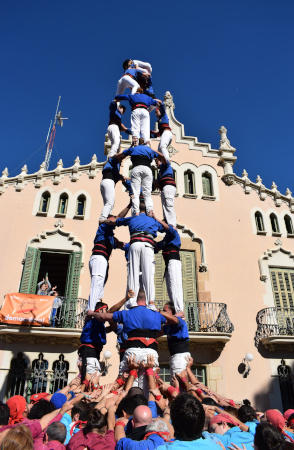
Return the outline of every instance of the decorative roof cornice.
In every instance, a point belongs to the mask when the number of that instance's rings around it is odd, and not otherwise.
[[[14,177],[9,178],[8,168],[4,169],[0,178],[0,195],[4,193],[5,188],[9,186],[14,186],[16,191],[21,191],[29,182],[33,182],[36,188],[40,188],[46,180],[52,180],[54,185],[58,185],[65,176],[69,176],[72,182],[76,182],[79,178],[80,174],[87,173],[90,179],[94,178],[99,171],[103,169],[105,162],[97,162],[97,156],[94,154],[89,164],[81,165],[79,157],[76,158],[73,166],[67,168],[63,168],[63,163],[61,159],[59,160],[55,169],[48,171],[45,170],[45,163],[43,162],[40,166],[39,171],[32,174],[27,174],[28,170],[26,164],[21,170],[20,174]]]
[[[248,174],[244,168],[241,178],[233,173],[227,173],[222,176],[222,180],[229,186],[233,185],[238,184],[242,186],[245,194],[249,194],[253,191],[257,192],[260,198],[263,202],[267,197],[271,197],[277,207],[281,206],[283,203],[287,204],[291,212],[294,213],[294,199],[292,196],[292,192],[287,188],[285,195],[281,194],[277,189],[277,185],[273,182],[271,188],[267,188],[262,184],[262,180],[258,174],[255,184],[248,178]]]

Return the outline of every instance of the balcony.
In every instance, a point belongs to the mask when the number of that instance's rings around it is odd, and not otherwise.
[[[218,354],[222,351],[226,343],[230,340],[234,327],[230,320],[227,311],[227,305],[223,303],[201,302],[185,302],[184,306],[184,310],[189,332],[191,350],[195,350],[200,347],[214,349]],[[162,348],[165,348],[166,336],[159,339]],[[163,306],[163,302],[162,302],[161,309]]]
[[[15,325],[7,324],[0,324],[0,338],[8,343],[23,342],[27,342],[28,344],[43,343],[54,345],[68,345],[78,347],[80,342],[79,339],[84,323],[84,321],[88,300],[81,298],[58,297],[62,302],[61,306],[54,311],[52,309],[50,320],[50,326],[44,326]]]
[[[272,352],[278,350],[293,351],[294,339],[294,307],[285,308],[279,307],[269,307],[271,308],[266,308],[259,311],[256,317],[257,329],[255,336],[255,344],[257,348],[261,343],[267,350]]]

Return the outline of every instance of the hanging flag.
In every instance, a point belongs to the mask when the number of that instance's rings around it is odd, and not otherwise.
[[[43,296],[31,294],[15,293],[6,294],[4,302],[0,312],[0,322],[4,323],[20,325],[47,326],[51,326],[49,321],[53,304],[55,297],[51,296]]]

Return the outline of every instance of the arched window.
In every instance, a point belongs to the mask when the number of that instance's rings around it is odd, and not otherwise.
[[[69,364],[68,362],[64,360],[64,355],[60,353],[59,358],[59,359],[53,362],[52,368],[54,375],[54,381],[52,382],[50,391],[53,393],[57,391],[58,389],[62,389],[67,385],[68,379]]]
[[[255,214],[255,220],[257,232],[263,232],[265,231],[264,226],[263,218],[261,213],[258,210]]]
[[[58,209],[58,214],[64,214],[64,216],[67,212],[68,202],[68,195],[65,193],[64,193],[60,196],[59,200]]]
[[[38,359],[35,359],[32,363],[32,371],[31,376],[28,383],[28,393],[30,395],[42,392],[46,392],[47,384],[47,375],[46,371],[48,370],[48,361],[44,359],[43,353],[38,354]]]
[[[208,173],[203,173],[202,176],[202,180],[203,196],[213,196],[213,191],[212,186],[211,175]]]
[[[10,369],[8,375],[8,398],[9,398],[15,395],[19,395],[24,396],[25,391],[26,377],[26,371],[28,368],[28,360],[25,359],[23,353],[18,353],[17,357],[12,359],[11,362]]]
[[[47,213],[49,209],[50,199],[50,193],[48,192],[44,192],[42,195],[39,208],[39,212],[46,213]]]
[[[85,212],[86,202],[86,198],[83,194],[79,196],[77,200],[76,209],[75,215],[78,216],[84,216]]]
[[[185,194],[195,194],[195,181],[194,174],[189,168],[184,174],[185,190]]]
[[[286,228],[288,234],[294,234],[294,232],[292,220],[288,215],[285,215],[284,218],[284,220]]]
[[[280,231],[277,217],[273,212],[270,216],[271,226],[273,233],[280,233]]]

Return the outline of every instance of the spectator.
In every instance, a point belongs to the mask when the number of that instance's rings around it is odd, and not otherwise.
[[[24,425],[19,424],[15,427],[11,429],[7,430],[7,432],[3,433],[3,438],[1,442],[1,450],[15,450],[19,449],[24,450],[33,450],[33,439],[29,428]]]
[[[37,284],[38,289],[37,290],[37,295],[49,295],[49,293],[51,290],[51,284],[48,279],[48,277],[44,278],[46,279],[43,278],[43,280]]]
[[[100,410],[95,409],[91,411],[91,412],[86,426],[79,432],[74,435],[67,446],[67,450],[83,450],[86,448],[89,450],[101,448],[109,450],[114,450],[115,444],[114,434],[113,430],[107,430],[107,421],[106,417],[102,414]]]

